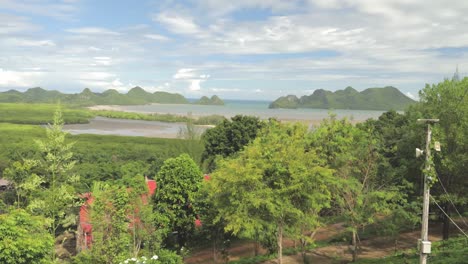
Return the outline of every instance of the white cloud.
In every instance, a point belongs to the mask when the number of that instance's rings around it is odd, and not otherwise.
[[[92,46],[91,46],[87,49],[90,51],[98,52],[96,51],[102,51],[102,49]]]
[[[162,35],[156,34],[145,34],[144,37],[152,40],[161,41],[167,41],[170,39],[167,37]]]
[[[182,79],[192,79],[197,77],[196,73],[194,69],[186,68],[181,68],[173,75],[173,79],[179,80]]]
[[[182,34],[197,34],[201,32],[201,30],[198,25],[194,23],[193,19],[189,17],[185,17],[178,14],[162,13],[153,16],[153,20],[162,24],[166,26],[167,29],[175,33]]]
[[[10,34],[28,31],[35,31],[39,29],[40,27],[30,22],[30,19],[25,17],[19,16],[0,13],[0,34]],[[1,0],[0,1],[0,7],[1,5]]]
[[[54,41],[50,40],[39,40],[27,39],[15,38],[14,38],[7,39],[7,43],[8,41],[11,45],[25,47],[55,47],[56,45]]]
[[[19,71],[5,70],[0,68],[0,87],[12,88],[16,87],[20,87],[24,88],[27,87],[31,87],[37,85],[37,82],[43,74],[42,72],[27,71],[21,72],[23,71]]]
[[[61,20],[72,20],[78,12],[77,1],[72,1],[60,3],[56,3],[55,1],[43,0],[26,1],[8,0],[0,0],[0,4],[1,8],[5,10],[9,10],[20,13],[24,13],[38,15],[55,18]]]
[[[238,88],[211,88],[211,91],[216,92],[239,92],[242,90]]]
[[[418,97],[414,95],[410,92],[406,92],[405,95],[414,100],[418,100],[419,97]]]
[[[75,28],[67,29],[66,31],[71,33],[87,35],[111,35],[115,36],[120,35],[120,33],[115,31],[110,30],[105,28],[97,27],[83,27],[79,28]]]
[[[193,92],[194,91],[199,91],[201,90],[201,86],[200,85],[203,80],[197,79],[195,80],[191,80],[189,87],[189,90]]]

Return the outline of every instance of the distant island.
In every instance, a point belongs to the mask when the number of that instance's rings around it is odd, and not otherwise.
[[[416,102],[402,93],[395,87],[388,86],[383,88],[369,88],[361,92],[359,92],[352,87],[348,87],[343,90],[339,90],[334,92],[328,91],[321,89],[315,90],[312,95],[299,97],[293,95],[283,96],[270,103],[269,108],[286,108],[290,109],[301,108],[334,109],[367,110],[402,110],[411,104]]]
[[[150,93],[138,86],[131,89],[125,94],[120,93],[116,90],[112,89],[107,90],[101,93],[93,92],[88,88],[85,88],[81,93],[71,94],[67,94],[54,90],[46,90],[39,87],[31,88],[24,92],[20,92],[15,90],[11,90],[4,92],[0,92],[0,102],[9,103],[19,102],[24,103],[55,103],[58,101],[65,104],[70,104],[83,106],[102,105],[140,105],[153,103],[170,104],[189,104],[190,102],[181,94],[158,91]],[[224,103],[217,95],[210,98],[204,96],[195,103],[206,104],[213,104],[218,105]]]
[[[224,105],[224,101],[217,96],[218,95],[214,95],[210,98],[209,98],[206,96],[201,97],[198,101],[195,102],[195,104],[206,105]]]

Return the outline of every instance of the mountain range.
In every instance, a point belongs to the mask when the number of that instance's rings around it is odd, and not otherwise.
[[[328,91],[321,89],[316,90],[310,95],[306,95],[299,98],[294,95],[283,96],[270,103],[269,108],[288,108],[292,109],[297,108],[339,109],[364,110],[402,110],[416,102],[400,92],[397,88],[390,86],[381,88],[368,88],[361,92],[359,92],[352,87],[348,87],[343,90],[338,90],[334,92]]]
[[[98,105],[137,105],[153,103],[172,104],[189,104],[189,101],[185,97],[180,94],[157,91],[153,93],[148,92],[138,86],[131,89],[125,94],[120,93],[116,90],[112,89],[107,90],[101,93],[92,92],[90,89],[86,88],[80,93],[72,94],[67,94],[54,90],[46,90],[39,87],[31,88],[24,92],[20,92],[15,90],[11,90],[4,92],[0,92],[0,102],[6,102],[10,103],[14,102],[33,103],[57,103],[59,100],[61,103],[85,106]],[[203,97],[200,100],[205,104],[220,104],[216,99],[215,103],[211,100],[206,101]],[[216,96],[221,102],[223,101]]]

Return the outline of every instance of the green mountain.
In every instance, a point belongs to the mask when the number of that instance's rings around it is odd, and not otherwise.
[[[321,89],[315,90],[312,95],[304,96],[299,98],[295,95],[291,95],[280,97],[270,104],[269,108],[306,108],[329,109],[342,109],[365,110],[403,110],[409,105],[416,102],[402,93],[395,87],[388,86],[383,88],[369,88],[361,92],[357,91],[351,87],[348,87],[343,90],[339,90],[334,92],[328,91]]]
[[[188,104],[189,102],[185,97],[179,94],[175,94],[164,92],[160,92],[150,93],[138,86],[133,88],[124,95],[113,89],[107,90],[101,93],[94,93],[89,88],[85,88],[81,93],[73,94],[65,94],[54,90],[52,91],[37,87],[29,89],[23,93],[15,90],[11,90],[4,92],[0,92],[0,102],[5,102],[9,103],[13,102],[34,103],[55,103],[59,101],[63,103],[86,106],[95,105],[133,105],[155,103],[167,103]]]
[[[218,95],[214,95],[210,98],[209,98],[205,96],[201,97],[198,101],[195,102],[195,104],[208,105],[224,105],[224,101],[217,96]]]

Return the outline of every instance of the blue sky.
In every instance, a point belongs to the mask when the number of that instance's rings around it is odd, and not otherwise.
[[[272,100],[283,95],[292,94],[301,95],[310,94],[316,89],[336,90],[351,86],[359,90],[371,87],[395,86],[410,96],[417,96],[417,92],[427,83],[435,83],[452,76],[458,64],[462,77],[466,75],[468,52],[468,1],[422,0],[237,0],[150,0],[146,1],[90,0],[0,0],[0,91],[15,89],[22,90],[38,86],[70,93],[79,92],[87,87],[94,91],[114,89],[124,92],[137,85],[149,91],[178,92],[190,98],[216,94],[227,99],[257,99]]]

